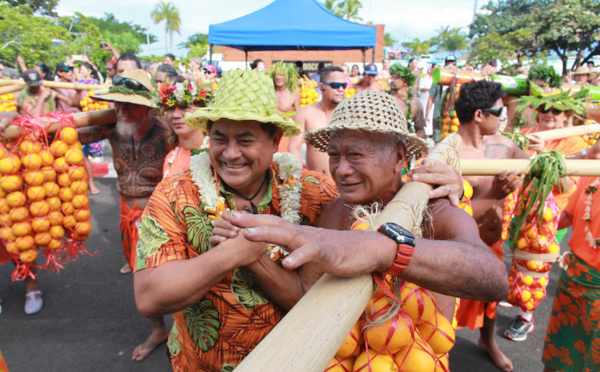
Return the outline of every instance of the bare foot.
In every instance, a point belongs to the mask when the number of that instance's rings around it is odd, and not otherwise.
[[[137,346],[133,352],[132,356],[132,360],[141,361],[148,355],[160,344],[166,341],[168,336],[166,329],[162,328],[163,329],[154,329],[148,339],[143,343]]]
[[[499,348],[494,340],[490,346],[480,338],[478,340],[478,345],[489,354],[498,368],[505,372],[513,372],[513,365],[510,359],[504,355],[502,351]]]
[[[120,273],[123,274],[128,274],[132,272],[131,267],[130,268],[129,264],[125,264],[120,270]]]

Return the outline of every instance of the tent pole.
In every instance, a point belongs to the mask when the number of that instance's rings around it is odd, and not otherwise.
[[[212,61],[213,49],[213,44],[210,44],[209,49],[209,64],[212,65]]]
[[[363,60],[363,69],[365,65],[366,67],[366,48],[362,48]]]
[[[372,58],[372,63],[375,63],[375,47],[373,47]]]
[[[248,53],[247,49],[243,50],[245,51],[245,59],[246,69],[248,66]]]

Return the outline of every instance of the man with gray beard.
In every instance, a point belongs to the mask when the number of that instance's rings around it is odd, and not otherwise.
[[[156,185],[162,180],[164,160],[170,149],[166,139],[168,126],[151,113],[155,105],[152,99],[153,88],[147,73],[142,70],[125,70],[121,75],[113,77],[113,84],[107,94],[95,95],[93,99],[114,102],[117,119],[116,125],[111,125],[89,128],[80,132],[80,140],[82,144],[108,139],[113,151],[113,161],[117,176],[117,190],[121,196],[120,207],[120,226],[122,237],[123,250],[127,262],[120,272],[124,274],[131,273],[133,262],[132,248],[136,249],[138,237],[138,228],[143,211]],[[146,341],[135,348],[131,359],[141,361],[159,344],[167,340],[167,335],[163,318],[152,318],[152,333]]]

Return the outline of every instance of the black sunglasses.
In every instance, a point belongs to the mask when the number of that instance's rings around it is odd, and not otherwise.
[[[502,115],[504,108],[505,107],[500,107],[495,109],[489,108],[488,108],[481,109],[483,112],[491,114],[497,117],[499,117]]]
[[[62,70],[58,70],[60,71],[63,72],[73,71],[74,69],[74,67],[69,67]]]
[[[139,82],[129,78],[123,77],[118,75],[113,77],[113,85],[118,86],[123,86],[129,89],[141,91],[150,91],[144,85]]]
[[[550,109],[540,109],[541,113],[545,114],[549,112],[552,112],[552,114],[559,116],[563,111],[556,108],[552,108]]]
[[[336,90],[340,88],[341,87],[344,89],[346,89],[348,85],[346,82],[342,83],[336,82],[322,82],[322,84],[330,86],[332,89]]]

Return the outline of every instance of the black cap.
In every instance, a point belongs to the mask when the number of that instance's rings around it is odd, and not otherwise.
[[[28,86],[33,87],[41,86],[42,84],[42,80],[40,74],[34,69],[27,69],[23,74],[23,78],[25,82]]]
[[[70,67],[66,62],[61,62],[57,64],[56,68],[56,72],[62,71],[63,72],[67,71],[70,69],[72,69],[71,65]]]
[[[375,64],[371,63],[366,65],[364,70],[364,74],[367,74],[378,75],[378,72],[377,67]]]

